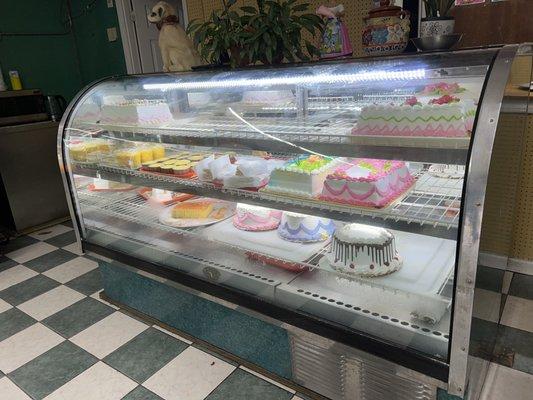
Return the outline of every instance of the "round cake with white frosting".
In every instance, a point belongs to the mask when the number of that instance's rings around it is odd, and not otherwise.
[[[402,261],[397,251],[394,235],[386,229],[356,223],[348,224],[335,231],[331,245],[326,255],[329,264],[333,269],[344,273],[362,276],[378,276],[391,273],[399,269],[402,265]]]
[[[327,218],[323,218],[307,215],[290,212],[284,212],[282,216],[278,231],[279,236],[283,239],[294,242],[308,243],[324,241],[329,239],[335,230],[336,226],[332,220]]]
[[[262,207],[239,203],[236,209],[236,213],[233,218],[233,224],[237,229],[249,231],[266,231],[275,229],[279,226],[282,213],[281,211]]]

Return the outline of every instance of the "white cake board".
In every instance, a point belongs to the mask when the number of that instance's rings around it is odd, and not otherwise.
[[[286,261],[302,263],[310,259],[329,243],[329,241],[318,242],[314,243],[299,243],[287,241],[278,236],[277,230],[265,231],[260,232],[254,231],[246,231],[235,228],[232,219],[228,219],[223,222],[209,227],[201,232],[209,239],[241,247],[252,252],[269,255],[274,258]]]
[[[339,274],[349,279],[360,280],[375,285],[399,290],[407,292],[430,296],[438,294],[440,290],[452,272],[455,264],[456,245],[455,241],[416,234],[390,230],[395,235],[397,251],[403,259],[403,265],[399,270],[388,275],[370,278],[347,274],[341,274],[329,267],[329,263],[321,262],[320,264],[324,270]]]

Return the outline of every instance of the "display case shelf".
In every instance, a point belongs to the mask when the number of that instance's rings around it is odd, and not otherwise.
[[[462,185],[463,180],[434,179],[424,167],[415,173],[417,182],[413,189],[400,201],[384,209],[363,208],[303,198],[293,198],[280,194],[219,187],[211,183],[198,180],[182,179],[172,176],[108,166],[101,166],[78,164],[73,163],[73,173],[80,175],[127,183],[138,186],[157,188],[235,202],[241,202],[260,206],[321,216],[341,221],[365,223],[415,233],[419,233],[442,238],[455,239],[457,232]]]
[[[84,132],[88,135],[139,141],[159,141],[163,143],[225,148],[239,150],[259,150],[277,153],[288,153],[312,151],[330,156],[361,157],[452,164],[465,164],[471,137],[450,138],[446,137],[356,136],[349,134],[356,121],[355,115],[345,111],[317,115],[265,118],[253,116],[244,119],[258,130],[253,129],[232,115],[199,114],[178,120],[169,125],[155,127],[78,123],[75,128]]]

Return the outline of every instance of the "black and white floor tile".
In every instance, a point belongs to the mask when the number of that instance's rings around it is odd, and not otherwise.
[[[178,399],[291,400],[302,399],[293,390],[210,352],[183,338],[158,326],[152,326],[131,317],[115,306],[100,299],[98,294],[102,289],[97,263],[89,257],[81,256],[76,246],[74,233],[70,224],[60,224],[33,234],[19,237],[0,247],[0,399],[19,400],[37,399],[58,400],[113,400],[117,399],[134,400]]]

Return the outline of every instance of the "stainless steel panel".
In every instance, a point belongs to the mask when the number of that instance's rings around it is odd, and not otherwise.
[[[478,258],[481,227],[487,180],[492,149],[506,84],[508,79],[512,62],[518,49],[518,45],[510,45],[502,48],[496,58],[487,82],[481,106],[478,112],[476,132],[473,139],[473,149],[468,167],[463,208],[463,226],[461,232],[454,302],[453,327],[450,357],[449,392],[455,395],[464,396],[468,375],[467,369],[474,290]]]
[[[58,169],[54,150],[58,124],[51,122],[44,122],[6,127],[0,127],[0,174],[7,196],[7,202],[6,209],[11,211],[15,230],[20,231],[68,216],[68,211],[60,173]]]
[[[298,383],[334,400],[413,400],[417,399],[428,400],[436,398],[436,386],[409,376],[395,365],[360,352],[334,342],[314,340],[312,336],[295,333],[291,333],[290,338],[293,373],[293,379]]]

